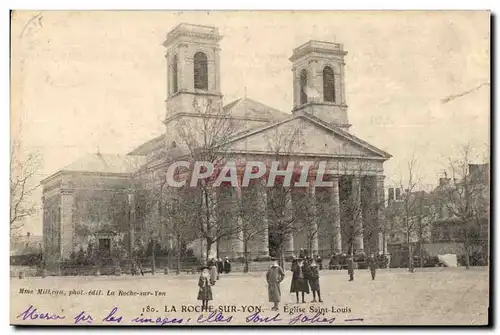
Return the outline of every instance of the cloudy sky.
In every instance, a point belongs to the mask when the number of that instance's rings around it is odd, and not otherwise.
[[[490,22],[488,12],[152,12],[130,12],[43,12],[14,12],[12,24],[13,79],[12,130],[26,151],[39,151],[43,157],[43,168],[38,178],[46,177],[85,154],[96,152],[97,148],[103,153],[127,153],[142,143],[162,133],[166,92],[166,63],[162,44],[168,31],[182,22],[217,26],[224,37],[221,42],[221,85],[225,104],[245,95],[245,86],[248,97],[289,113],[292,107],[292,74],[289,59],[293,48],[311,39],[343,43],[346,51],[346,91],[351,133],[394,155],[386,164],[387,185],[396,183],[405,176],[407,162],[414,154],[418,161],[418,173],[425,187],[435,184],[446,168],[448,159],[456,155],[458,148],[469,142],[476,148],[478,162],[486,158],[489,135],[489,85],[443,105],[441,99],[489,82]],[[27,230],[37,233],[41,231],[40,219],[37,215],[27,226]],[[34,196],[37,202],[41,193]]]

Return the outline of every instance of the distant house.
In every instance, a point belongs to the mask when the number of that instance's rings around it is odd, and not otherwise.
[[[19,236],[15,236],[11,237],[10,246],[10,261],[11,265],[30,265],[37,262],[41,261],[41,257],[43,249],[43,237],[40,235],[33,235],[29,232],[25,235]]]
[[[489,231],[489,194],[490,190],[489,181],[489,164],[469,164],[467,175],[461,180],[455,180],[445,177],[439,179],[439,184],[432,193],[435,200],[433,204],[435,212],[439,215],[432,226],[431,239],[433,243],[466,242],[465,234],[467,233],[471,257],[483,263],[488,259]],[[469,219],[465,223],[460,214],[465,212],[466,205],[470,210]]]

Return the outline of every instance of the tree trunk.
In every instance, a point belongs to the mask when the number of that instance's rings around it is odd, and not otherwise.
[[[178,275],[180,274],[181,262],[181,243],[179,235],[177,238],[177,254],[176,274]]]
[[[424,266],[423,254],[423,250],[422,243],[420,243],[420,256],[419,254],[420,260],[420,268],[423,268]]]
[[[414,272],[413,263],[413,254],[412,245],[411,245],[409,237],[407,238],[408,248],[408,252],[409,268],[409,272],[412,273]]]
[[[249,271],[248,251],[248,241],[244,241],[244,267],[243,271],[244,273],[248,273]]]
[[[213,243],[211,239],[207,239],[206,248],[206,249],[205,261],[208,261],[210,256],[211,248]]]
[[[152,275],[154,275],[156,270],[155,253],[155,244],[153,239],[152,254]]]
[[[284,246],[280,245],[279,252],[279,266],[284,270],[285,270],[284,263],[285,265],[285,260],[283,247]]]
[[[466,226],[465,230],[464,249],[465,247],[465,265],[467,271],[470,267],[469,247],[469,239],[467,227]]]

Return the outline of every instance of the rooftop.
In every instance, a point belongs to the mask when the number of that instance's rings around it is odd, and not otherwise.
[[[195,37],[212,40],[215,42],[221,41],[222,37],[219,33],[219,29],[216,27],[183,23],[181,23],[171,30],[167,35],[166,41],[162,44],[166,47],[170,45],[177,40],[183,37]]]
[[[293,61],[305,55],[306,54],[315,52],[318,53],[335,54],[341,56],[348,54],[343,48],[343,44],[339,43],[315,40],[311,40],[307,42],[294,49],[292,57],[291,56],[290,61]]]

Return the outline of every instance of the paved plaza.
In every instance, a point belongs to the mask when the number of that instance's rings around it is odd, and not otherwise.
[[[209,305],[226,307],[222,315],[205,324],[248,324],[252,325],[267,324],[289,324],[293,318],[301,313],[308,317],[294,324],[373,325],[481,325],[487,323],[489,301],[488,268],[473,268],[468,271],[462,268],[434,268],[430,269],[417,269],[413,275],[402,269],[379,270],[375,281],[371,280],[368,270],[357,270],[353,283],[348,281],[347,271],[320,271],[323,303],[310,303],[312,295],[306,296],[306,304],[296,304],[294,295],[289,293],[291,273],[286,270],[286,277],[281,286],[282,300],[278,317],[270,309],[271,305],[268,301],[265,273],[235,274],[222,275],[213,288],[214,299]],[[208,318],[209,312],[199,321],[200,312],[183,312],[181,308],[193,308],[198,305],[197,297],[197,275],[173,275],[102,277],[59,277],[11,279],[11,322],[16,323],[41,322],[27,317],[25,321],[15,317],[32,305],[40,314],[45,313],[60,315],[65,323],[74,323],[81,312],[92,317],[91,324],[133,324],[132,319],[140,317],[153,320],[144,324],[154,323],[157,318],[183,319],[182,324],[198,325]],[[108,323],[102,321],[114,307],[118,308]],[[262,307],[257,319],[248,321],[247,317]],[[323,309],[327,310],[324,315],[319,315],[313,320],[308,319]],[[42,323],[56,324],[62,321],[47,320]],[[115,295],[108,295],[108,291],[114,291]],[[288,313],[295,308],[295,314]],[[146,297],[140,292],[148,292]]]

